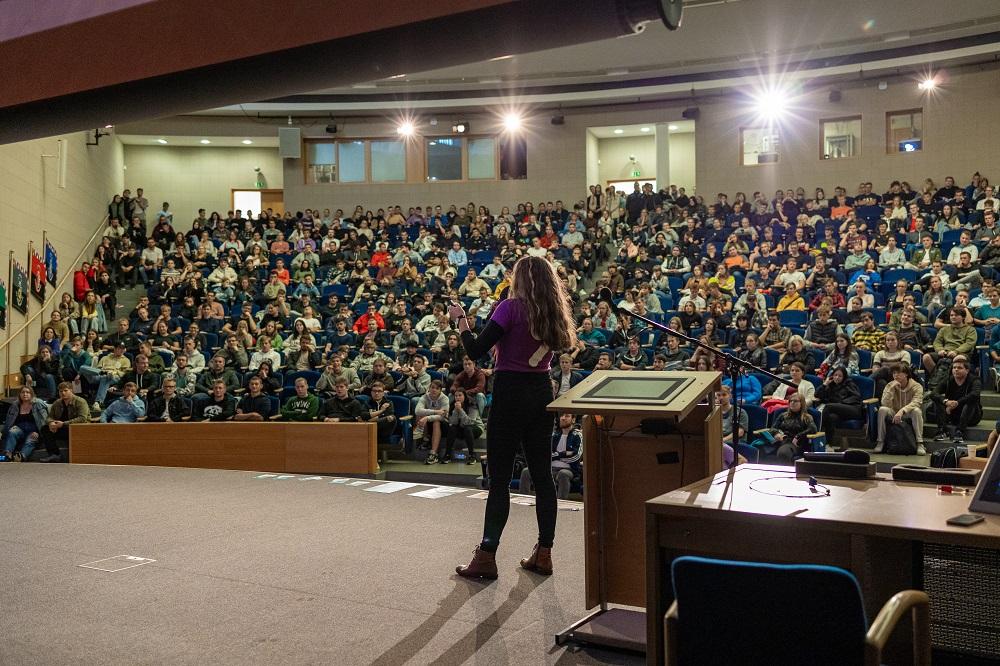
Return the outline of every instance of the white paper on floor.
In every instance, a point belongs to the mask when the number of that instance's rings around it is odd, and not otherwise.
[[[364,492],[383,493],[388,494],[410,489],[421,484],[406,482],[386,482],[374,487],[365,489]]]
[[[354,486],[360,486],[367,485],[371,482],[367,481],[354,481],[350,483],[347,485]]]
[[[259,479],[274,478],[278,476],[275,474],[260,474],[256,476],[253,478]]]
[[[512,494],[509,501],[513,504],[517,504],[527,506],[535,506],[535,498],[532,496]]]
[[[482,491],[471,495],[466,496],[472,499],[477,499],[484,500],[488,499],[488,491]]]
[[[440,486],[436,486],[425,490],[414,493],[410,493],[410,496],[432,499],[438,499],[469,491],[465,488],[459,488]]]
[[[79,565],[78,567],[94,569],[107,572],[115,572],[155,562],[157,560],[138,556],[124,555],[121,555]]]
[[[334,484],[344,484],[349,483],[347,482],[351,480],[348,478],[335,478],[329,483]]]

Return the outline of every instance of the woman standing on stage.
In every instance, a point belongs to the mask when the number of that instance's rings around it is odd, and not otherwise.
[[[575,329],[568,295],[553,266],[541,258],[528,256],[520,259],[512,269],[509,297],[498,304],[480,335],[473,334],[463,308],[457,304],[450,306],[449,313],[457,322],[469,358],[478,359],[495,346],[496,351],[493,399],[487,427],[487,462],[490,480],[483,537],[470,564],[455,569],[462,577],[494,579],[498,576],[495,555],[509,513],[510,499],[509,489],[516,451],[522,447],[532,479],[536,479],[536,515],[538,523],[538,541],[530,556],[519,563],[523,568],[545,575],[552,574],[551,549],[555,533],[557,502],[551,475],[551,438],[553,417],[545,410],[553,395],[548,375],[553,354],[575,345]]]

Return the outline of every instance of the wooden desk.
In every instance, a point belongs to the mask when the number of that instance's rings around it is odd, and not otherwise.
[[[975,645],[990,653],[1000,648],[1000,632],[992,583],[1000,573],[1000,516],[986,516],[986,521],[970,528],[948,526],[945,519],[966,512],[972,496],[939,495],[934,485],[892,481],[882,476],[875,480],[820,480],[832,493],[828,496],[797,498],[764,494],[758,490],[777,477],[796,479],[789,467],[744,465],[650,500],[646,504],[647,664],[663,664],[663,618],[673,599],[668,567],[675,557],[690,554],[749,561],[828,564],[851,570],[859,579],[870,621],[893,593],[908,588],[925,589],[931,597],[932,635],[935,647],[961,651]],[[893,663],[904,657],[907,647],[903,635],[896,637]],[[984,602],[970,598],[976,593],[990,599]],[[808,495],[807,482],[797,481]],[[962,591],[957,593],[954,581],[960,581]]]
[[[371,423],[225,422],[184,422],[180,423],[74,424],[70,426],[69,447],[70,463],[164,466],[300,473],[375,474],[378,470],[376,425]]]

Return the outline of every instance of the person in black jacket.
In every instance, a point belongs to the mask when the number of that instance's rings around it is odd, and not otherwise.
[[[270,397],[263,393],[263,380],[257,376],[252,376],[248,383],[248,391],[238,402],[233,420],[238,421],[265,421],[270,418],[272,411]]]
[[[970,364],[966,358],[959,356],[954,359],[948,380],[939,385],[930,396],[938,426],[934,441],[944,441],[948,438],[950,429],[953,443],[961,445],[964,441],[966,427],[977,424],[982,418],[983,414],[981,402],[981,379],[970,371]]]
[[[328,422],[352,422],[365,420],[364,410],[360,402],[356,399],[350,396],[346,379],[339,378],[335,381],[334,390],[334,395],[322,404],[318,415],[319,419]]]
[[[179,422],[189,415],[189,409],[185,400],[177,395],[177,382],[172,376],[168,376],[162,381],[161,391],[156,396],[149,399],[145,417],[138,419],[150,422]]]
[[[863,419],[865,412],[859,389],[847,372],[846,367],[838,366],[831,370],[821,386],[816,390],[816,400],[823,404],[822,415],[822,423],[827,445],[832,447],[836,446],[835,436],[838,425],[844,421]]]
[[[211,392],[207,398],[198,402],[195,412],[192,416],[192,420],[199,421],[224,421],[231,420],[236,410],[236,400],[226,392],[226,382],[220,379],[213,381]]]

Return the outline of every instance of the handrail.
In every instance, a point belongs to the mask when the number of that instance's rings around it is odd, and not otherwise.
[[[66,270],[55,286],[51,290],[51,296],[45,300],[39,310],[22,323],[18,329],[9,335],[5,341],[0,344],[0,350],[4,350],[40,316],[48,312],[52,301],[59,299],[65,282],[74,275],[76,267],[87,252],[91,251],[91,247],[96,238],[103,232],[108,221],[108,215],[105,215],[92,235],[84,245],[74,260],[69,265],[71,270]],[[5,373],[10,374],[9,362]]]

